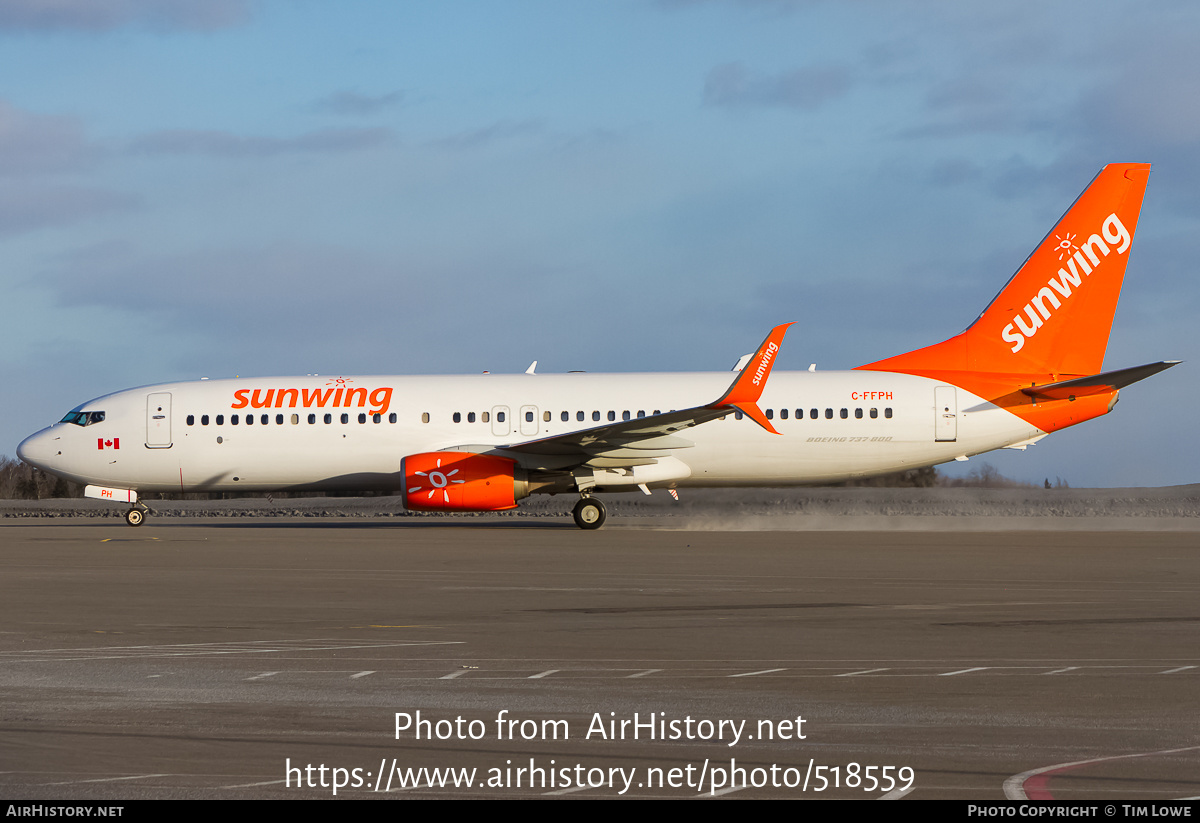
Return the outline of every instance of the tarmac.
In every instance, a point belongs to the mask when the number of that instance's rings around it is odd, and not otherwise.
[[[132,800],[146,798],[794,798],[1164,801],[1200,797],[1200,554],[1197,550],[1197,486],[1169,490],[1035,490],[947,496],[944,490],[819,490],[772,508],[771,493],[714,506],[644,509],[618,502],[601,532],[574,529],[564,501],[525,516],[406,517],[395,499],[149,503],[158,513],[136,530],[83,501],[0,504],[0,792],[5,800]]]

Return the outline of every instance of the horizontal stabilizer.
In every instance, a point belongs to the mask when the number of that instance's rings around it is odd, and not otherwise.
[[[1113,371],[1085,377],[1042,385],[1022,388],[1021,392],[1037,400],[1059,400],[1082,396],[1107,393],[1135,383],[1176,365],[1182,361],[1161,361],[1155,363]]]

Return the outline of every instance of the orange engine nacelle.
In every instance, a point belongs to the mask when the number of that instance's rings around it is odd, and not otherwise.
[[[443,511],[496,511],[517,508],[516,500],[528,496],[528,485],[524,479],[518,479],[516,462],[510,459],[464,452],[434,452],[411,455],[403,459],[402,467],[405,483],[405,504],[408,509]]]

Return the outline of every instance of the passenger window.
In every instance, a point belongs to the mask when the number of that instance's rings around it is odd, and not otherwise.
[[[543,422],[550,422],[552,418],[552,414],[548,411],[543,412]]]
[[[230,422],[231,425],[238,425],[239,421],[239,415],[235,414],[231,415]]]
[[[626,410],[622,412],[622,419],[626,421],[631,420],[631,415],[630,411]]]
[[[597,410],[592,411],[592,420],[597,422],[601,420],[601,413]]]
[[[814,408],[810,410],[810,419],[818,419],[819,415],[818,409]]]
[[[299,424],[299,415],[294,413],[290,415],[290,421],[293,426]]]
[[[841,419],[847,419],[848,417],[848,409],[844,408],[843,407],[840,411],[840,415]]]
[[[488,423],[490,420],[490,412],[484,411],[486,412],[481,413],[481,421],[484,423]]]
[[[585,420],[585,413],[581,410],[576,412],[576,419],[581,422]]]
[[[358,418],[358,424],[365,424],[367,419],[366,413],[359,413]]]
[[[855,419],[863,419],[863,410],[860,408],[855,408]]]
[[[430,420],[430,416],[428,412],[424,412],[426,413],[422,413],[421,418],[422,423],[429,423]],[[346,415],[342,415],[343,419],[343,422],[347,422],[346,419]]]
[[[476,420],[476,412],[469,412],[467,418],[469,423],[474,423]]]
[[[892,410],[889,406],[889,408],[885,408],[885,418],[890,419],[893,415]]]
[[[349,424],[349,414],[344,413],[340,415],[340,422],[343,424]],[[422,416],[425,418],[424,422],[428,422],[427,418],[428,416],[427,414]]]
[[[188,415],[186,419],[186,424],[189,426],[193,426],[195,423],[195,419],[194,415]]]
[[[461,423],[461,412],[454,412],[452,416],[453,423]]]
[[[252,425],[254,422],[254,416],[247,413],[245,421],[246,425]]]
[[[561,414],[561,422],[569,422],[570,415],[568,411],[563,411]]]
[[[332,415],[327,413],[323,417],[323,422],[326,424],[332,424]]]
[[[637,418],[643,418],[646,416],[646,412],[643,410],[638,410],[637,414]]]
[[[615,421],[616,417],[615,411],[609,410],[607,414],[608,421]]]
[[[260,423],[263,425],[267,425],[269,422],[269,415],[263,413],[260,418]]]
[[[833,419],[833,409],[828,407],[825,411],[825,419]]]
[[[870,418],[874,419],[878,418],[878,408],[871,408],[869,414]]]
[[[781,409],[780,414],[780,418],[784,420],[788,419],[789,414],[789,410],[785,408],[786,409]]]
[[[765,410],[765,415],[768,420],[774,419],[774,411],[771,407]]]
[[[316,414],[308,414],[307,422],[311,425],[316,423]]]
[[[206,426],[209,424],[209,415],[201,415],[201,425]]]
[[[222,415],[217,415],[215,419],[216,424],[219,425],[223,425],[224,423],[224,416]]]
[[[382,414],[373,414],[372,417],[373,423],[377,424],[382,422]]]
[[[281,426],[284,422],[284,416],[281,414],[277,414],[276,417],[276,424]]]
[[[397,422],[397,413],[389,413],[389,423],[393,424]],[[471,414],[472,422],[474,417],[474,413]]]

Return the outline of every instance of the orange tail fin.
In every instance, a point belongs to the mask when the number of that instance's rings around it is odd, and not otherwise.
[[[935,345],[866,365],[861,369],[910,373],[950,380],[952,372],[1054,381],[1064,376],[1086,376],[1100,372],[1150,169],[1149,164],[1116,164],[1106,165],[976,321],[962,334]],[[1030,382],[1019,378],[1015,384]]]

